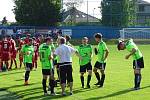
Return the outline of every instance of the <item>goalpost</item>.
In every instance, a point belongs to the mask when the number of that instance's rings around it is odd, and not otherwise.
[[[120,30],[120,38],[123,39],[127,39],[131,38],[135,40],[150,40],[150,28],[122,28],[124,29]]]

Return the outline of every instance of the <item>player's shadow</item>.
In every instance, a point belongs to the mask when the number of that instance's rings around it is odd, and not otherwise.
[[[16,72],[2,72],[1,71],[0,76],[12,75],[20,73],[23,73],[25,71],[20,71]]]
[[[84,100],[99,100],[99,99],[106,99],[106,98],[114,97],[114,96],[119,96],[119,95],[122,95],[133,91],[136,91],[136,90],[132,90],[132,89],[125,89],[125,90],[122,90],[111,94],[109,94],[105,96],[100,96],[100,97],[93,97],[93,98],[89,98]],[[141,89],[150,88],[150,85],[143,87]],[[138,90],[137,90],[138,91]],[[140,90],[139,90],[140,91]]]
[[[43,94],[33,97],[26,98],[30,100],[31,99],[32,100],[32,99],[48,100],[48,99],[60,99],[61,98],[61,99],[65,99],[66,97],[70,96],[68,91],[66,96],[61,96],[61,92],[58,92],[56,91],[56,94],[59,94],[55,96],[43,96]],[[74,94],[81,93],[82,92],[90,91],[98,88],[98,87],[94,87],[90,89],[75,88],[73,91]],[[33,90],[27,90],[28,92],[31,91],[30,93],[28,93],[22,96],[25,96],[25,95],[32,95],[33,94],[39,93],[42,92],[41,90],[43,89],[40,90],[37,90],[41,92],[36,92],[36,90],[34,89]],[[34,92],[33,90],[35,90]],[[60,91],[62,91],[60,90]],[[24,93],[26,93],[24,92]],[[32,91],[33,91],[33,92]]]
[[[20,85],[15,85],[7,87],[4,87],[0,89],[2,90],[8,90],[10,88],[14,88],[21,87],[25,87],[24,84],[18,84]],[[33,85],[40,84],[38,82],[36,83],[31,83],[27,86],[31,86]]]

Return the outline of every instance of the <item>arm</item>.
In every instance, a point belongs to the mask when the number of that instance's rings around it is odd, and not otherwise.
[[[103,61],[105,61],[107,59],[109,52],[108,48],[107,50],[106,48]]]
[[[131,52],[129,53],[131,54],[126,55],[125,59],[129,59],[131,55],[132,57],[133,53],[134,55],[136,51],[137,51],[134,47]]]
[[[80,59],[81,61],[82,59],[82,58],[78,51],[75,51],[75,53]]]

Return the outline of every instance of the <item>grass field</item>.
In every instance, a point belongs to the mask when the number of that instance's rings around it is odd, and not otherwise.
[[[78,60],[78,59],[75,55],[73,58],[73,66],[74,86],[74,95],[70,96],[69,95],[64,97],[60,96],[61,95],[55,96],[43,96],[43,92],[41,82],[42,78],[40,64],[39,62],[39,67],[37,71],[32,71],[31,74],[30,81],[30,85],[28,86],[24,86],[23,84],[24,82],[23,77],[24,69],[18,70],[20,69],[7,72],[0,73],[0,88],[6,90],[5,92],[1,92],[1,89],[0,92],[0,100],[2,99],[7,100],[7,99],[12,100],[6,92],[11,92],[13,99],[17,97],[18,99],[35,100],[54,100],[52,99],[61,100],[99,100],[103,99],[108,100],[148,100],[150,99],[150,66],[149,68],[150,62],[150,58],[149,60],[150,55],[149,51],[150,49],[150,45],[140,45],[139,47],[142,52],[144,56],[145,62],[145,67],[142,72],[143,77],[142,81],[141,90],[136,91],[132,91],[129,89],[133,87],[133,78],[134,78],[132,66],[132,57],[128,60],[123,59],[128,52],[126,50],[121,52],[117,51],[116,46],[114,45],[109,45],[110,54],[108,58],[107,66],[106,71],[106,78],[105,85],[103,88],[99,88],[93,85],[96,81],[96,79],[94,73],[92,78],[91,85],[91,89],[81,89],[79,69]],[[59,87],[55,89],[56,93],[60,94],[62,92],[61,91],[60,87]],[[93,56],[92,64],[94,65],[96,58],[97,57]],[[15,96],[14,98],[13,96],[14,94]]]

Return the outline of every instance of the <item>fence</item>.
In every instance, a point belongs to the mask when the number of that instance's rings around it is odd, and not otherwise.
[[[109,39],[119,38],[119,32],[120,28],[113,28],[98,26],[69,26],[53,27],[43,27],[27,26],[14,26],[8,27],[4,26],[0,26],[1,33],[0,31],[1,34],[3,29],[4,30],[9,33],[9,31],[12,35],[14,33],[11,33],[15,30],[20,30],[29,31],[29,30],[33,32],[37,33],[41,32],[42,34],[42,30],[44,32],[48,32],[48,30],[58,29],[65,30],[70,30],[72,37],[73,38],[81,38],[85,36],[91,38],[93,38],[94,33],[98,33],[98,32],[103,34],[103,37]]]

